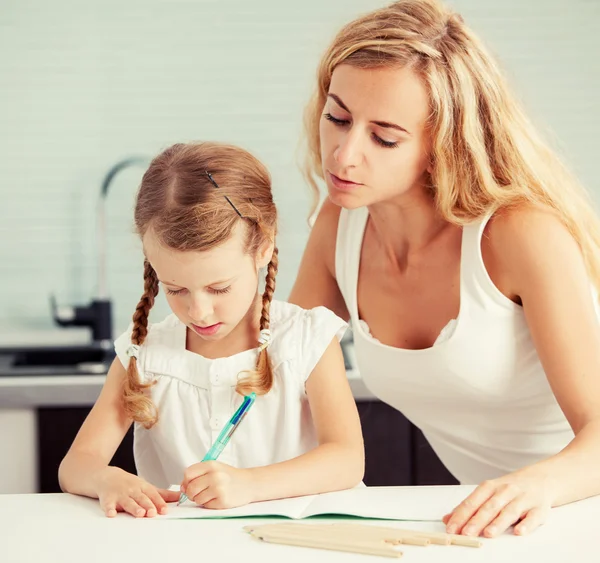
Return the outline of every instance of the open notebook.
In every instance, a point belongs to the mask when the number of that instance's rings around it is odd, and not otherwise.
[[[337,492],[278,500],[253,503],[239,508],[219,510],[202,508],[189,501],[180,506],[169,505],[169,513],[159,518],[172,519],[256,517],[277,516],[298,519],[327,515],[340,515],[374,519],[424,521],[439,521],[469,494],[474,487],[456,486],[440,486],[422,487],[363,487]]]

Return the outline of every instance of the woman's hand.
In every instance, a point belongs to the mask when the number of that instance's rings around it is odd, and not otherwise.
[[[253,501],[253,483],[250,469],[240,469],[215,461],[199,462],[191,466],[185,471],[181,489],[190,500],[205,508],[214,509],[232,508],[248,504]]]
[[[530,532],[545,522],[554,501],[553,488],[548,479],[533,468],[529,468],[481,484],[461,503],[449,514],[443,517],[447,533],[492,537],[499,535],[515,524],[514,533],[520,535]]]
[[[178,500],[180,494],[176,491],[170,491],[157,488],[140,478],[117,467],[107,467],[98,475],[97,495],[103,510],[108,517],[115,517],[118,512],[126,512],[136,517],[153,517],[167,512],[167,502],[174,502]]]

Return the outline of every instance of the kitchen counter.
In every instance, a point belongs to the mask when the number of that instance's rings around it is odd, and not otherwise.
[[[69,375],[0,377],[0,409],[28,409],[42,407],[92,406],[99,394],[105,379],[105,373],[97,375]],[[347,374],[355,400],[360,401],[373,400],[373,396],[366,387],[357,371],[349,370]]]

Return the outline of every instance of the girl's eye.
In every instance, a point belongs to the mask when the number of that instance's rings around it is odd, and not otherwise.
[[[340,126],[345,125],[349,122],[346,120],[339,119],[335,117],[330,113],[325,113],[324,116],[327,120],[331,121],[333,124],[338,125]]]
[[[231,290],[231,286],[227,286],[229,287],[222,288],[216,289],[218,288],[213,288],[212,287],[211,292],[217,295],[225,294],[230,292]]]
[[[167,288],[165,288],[167,293],[170,295],[178,295],[182,294],[185,290],[184,289],[174,290]]]

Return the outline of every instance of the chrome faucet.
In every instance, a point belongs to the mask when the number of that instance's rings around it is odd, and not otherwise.
[[[117,163],[109,169],[102,182],[97,212],[97,296],[87,306],[57,306],[54,296],[50,297],[52,313],[55,322],[61,326],[88,326],[91,330],[94,343],[105,349],[112,348],[112,304],[108,295],[106,245],[106,199],[109,188],[116,175],[125,168],[136,165],[148,165],[149,160],[142,157],[131,157]]]

